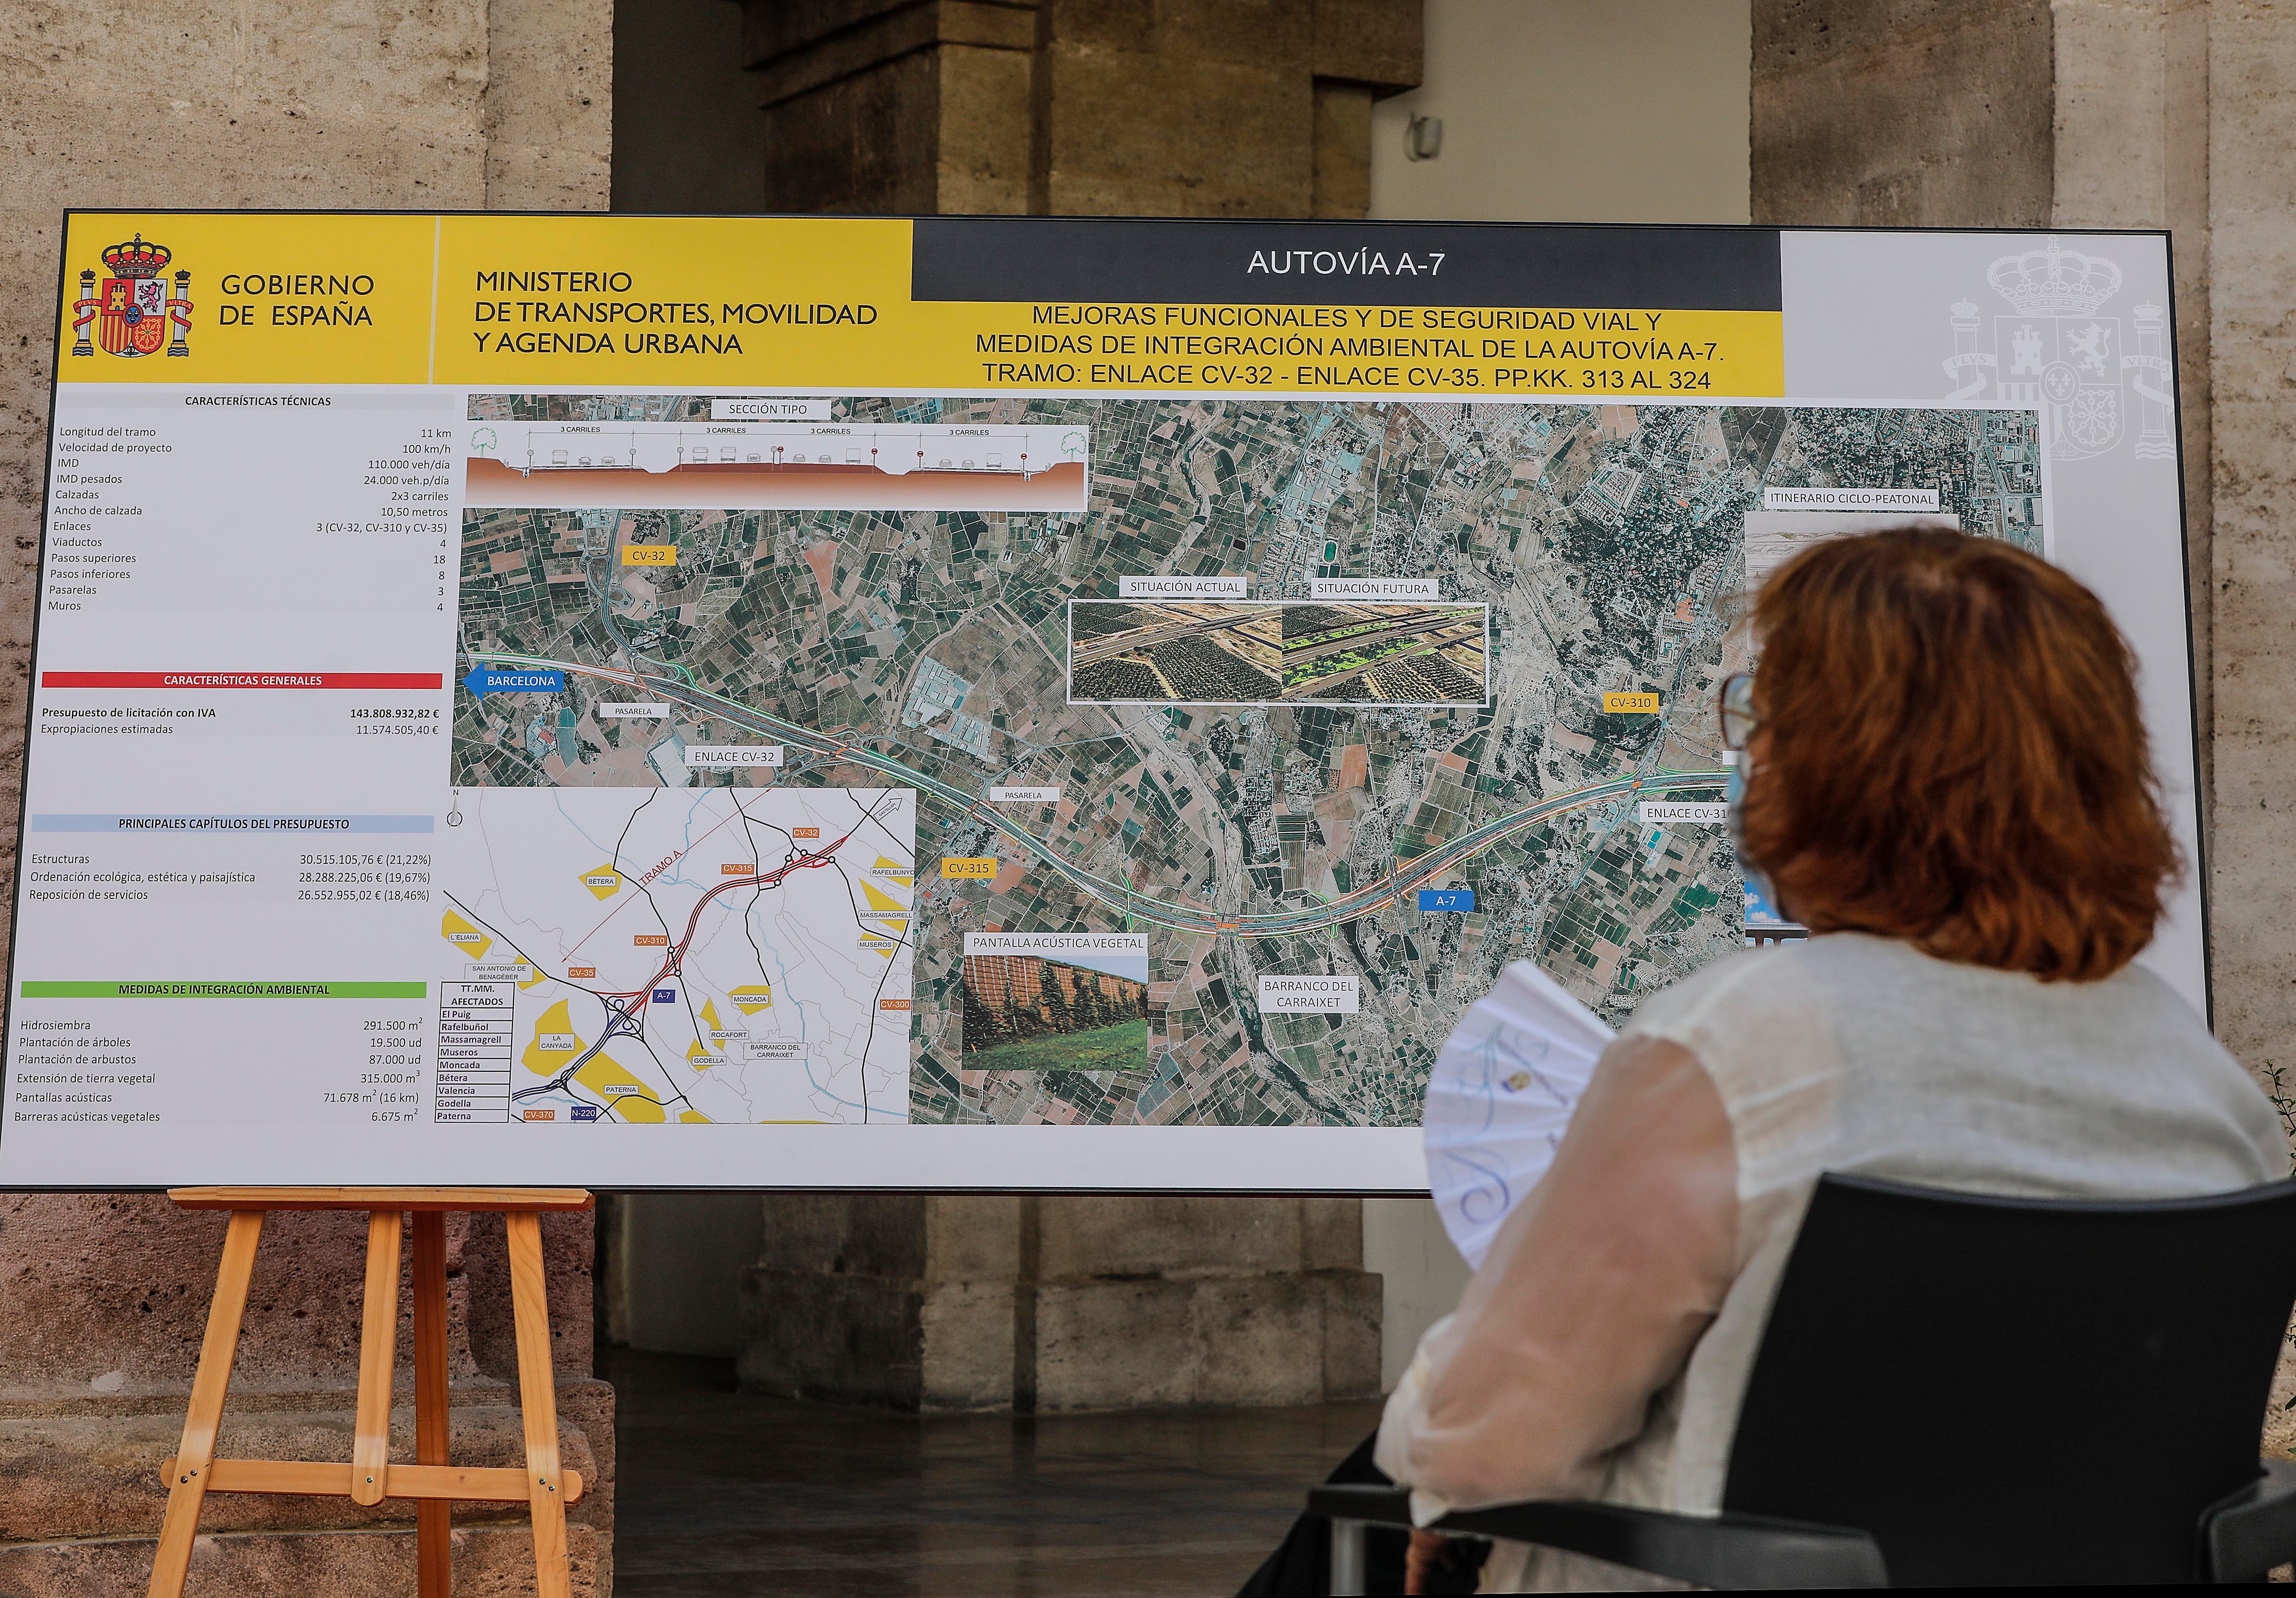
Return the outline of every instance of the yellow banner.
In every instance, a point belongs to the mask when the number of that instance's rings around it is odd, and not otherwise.
[[[1648,399],[1778,396],[1784,391],[1780,313],[1595,304],[1546,307],[1209,303],[1062,303],[914,299],[910,288],[914,225],[908,219],[78,213],[68,226],[60,381],[223,383],[364,382],[549,388],[746,388],[786,391],[1369,392],[1467,397],[1571,394]]]

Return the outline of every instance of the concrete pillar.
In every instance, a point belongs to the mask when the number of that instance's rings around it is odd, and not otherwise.
[[[369,0],[328,8],[246,0],[156,8],[0,7],[0,93],[9,135],[0,144],[0,340],[13,356],[0,372],[0,534],[16,556],[0,575],[0,803],[19,800],[61,210],[64,206],[601,209],[605,204],[611,103],[610,0]],[[222,1217],[181,1214],[156,1195],[0,1195],[0,1590],[16,1598],[102,1598],[143,1593],[164,1501],[155,1469],[176,1442],[218,1258]],[[225,1434],[226,1447],[246,1454],[348,1458],[365,1229],[357,1216],[278,1217],[258,1263]],[[413,1592],[412,1512],[364,1513],[339,1501],[212,1498],[193,1566],[195,1592]],[[603,1595],[611,1586],[612,1392],[591,1378],[591,1225],[581,1216],[545,1221],[567,1460],[600,1483],[573,1516],[578,1592]],[[456,1457],[471,1463],[516,1463],[521,1456],[500,1222],[488,1220],[449,1233]],[[471,1514],[456,1556],[466,1590],[519,1591],[532,1554],[521,1528]],[[0,873],[13,905],[14,830],[0,828]]]
[[[767,120],[767,209],[872,213],[1019,213],[1360,217],[1367,206],[1371,102],[1419,81],[1420,0],[744,0],[746,53]]]
[[[768,1198],[764,1250],[744,1288],[747,1344],[738,1364],[744,1389],[782,1396],[922,1411],[1010,1408],[1027,1413],[1160,1405],[1303,1404],[1374,1396],[1380,1389],[1380,1278],[1363,1270],[1360,1203],[1344,1199],[938,1197],[888,1194]]]

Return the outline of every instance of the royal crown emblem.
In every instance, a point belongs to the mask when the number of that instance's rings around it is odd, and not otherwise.
[[[2122,274],[2115,263],[2062,247],[2059,242],[2052,239],[2046,247],[1995,260],[1988,271],[1988,281],[2021,316],[2092,317],[2122,285]]]
[[[101,253],[103,262],[115,276],[122,278],[147,278],[156,276],[172,258],[172,253],[166,246],[145,242],[138,234],[130,242],[111,245]]]
[[[2128,324],[2119,316],[2099,314],[2125,283],[2118,264],[2049,240],[2045,246],[1994,259],[1985,275],[2013,312],[1992,316],[1989,340],[1980,307],[1966,299],[1950,307],[1954,353],[1943,365],[1956,386],[1948,398],[1956,403],[2039,407],[2050,458],[2068,462],[2105,454],[2121,442],[2134,407],[2138,425],[2135,453],[2138,459],[2174,459],[2174,405],[2164,310],[2151,302],[2135,307]],[[2134,390],[2133,408],[2124,389]]]
[[[161,275],[174,258],[168,246],[142,240],[140,233],[127,242],[112,244],[100,253],[108,275],[98,291],[98,274],[92,268],[80,272],[80,298],[74,303],[74,356],[92,356],[99,347],[105,353],[129,358],[156,354],[164,347],[168,356],[188,356],[187,334],[193,305],[188,297],[189,272],[179,269],[173,274],[172,291]]]

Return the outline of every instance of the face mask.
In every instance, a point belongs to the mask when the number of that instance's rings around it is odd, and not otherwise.
[[[1734,845],[1747,888],[1782,917],[1785,913],[1778,906],[1775,894],[1766,874],[1749,856],[1743,834],[1743,801],[1746,790],[1746,774],[1751,759],[1749,753],[1741,751],[1730,766],[1726,789],[1726,822],[1727,834]]]

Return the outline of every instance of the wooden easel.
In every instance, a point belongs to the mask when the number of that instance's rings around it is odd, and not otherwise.
[[[539,1215],[590,1209],[594,1201],[586,1190],[545,1188],[198,1187],[169,1191],[180,1208],[231,1211],[215,1294],[177,1454],[163,1466],[170,1493],[149,1590],[152,1598],[182,1598],[203,1497],[209,1492],[345,1496],[365,1506],[393,1497],[416,1499],[419,1591],[422,1598],[448,1598],[451,1587],[451,1511],[453,1499],[529,1504],[539,1598],[570,1598],[565,1510],[583,1491],[580,1475],[560,1465]],[[214,1452],[265,1213],[273,1210],[366,1210],[369,1225],[353,1457],[349,1463],[217,1459]],[[504,1215],[526,1456],[526,1469],[455,1467],[449,1464],[445,1216],[455,1211]],[[414,1212],[413,1316],[417,1463],[394,1465],[389,1460],[403,1213]]]

